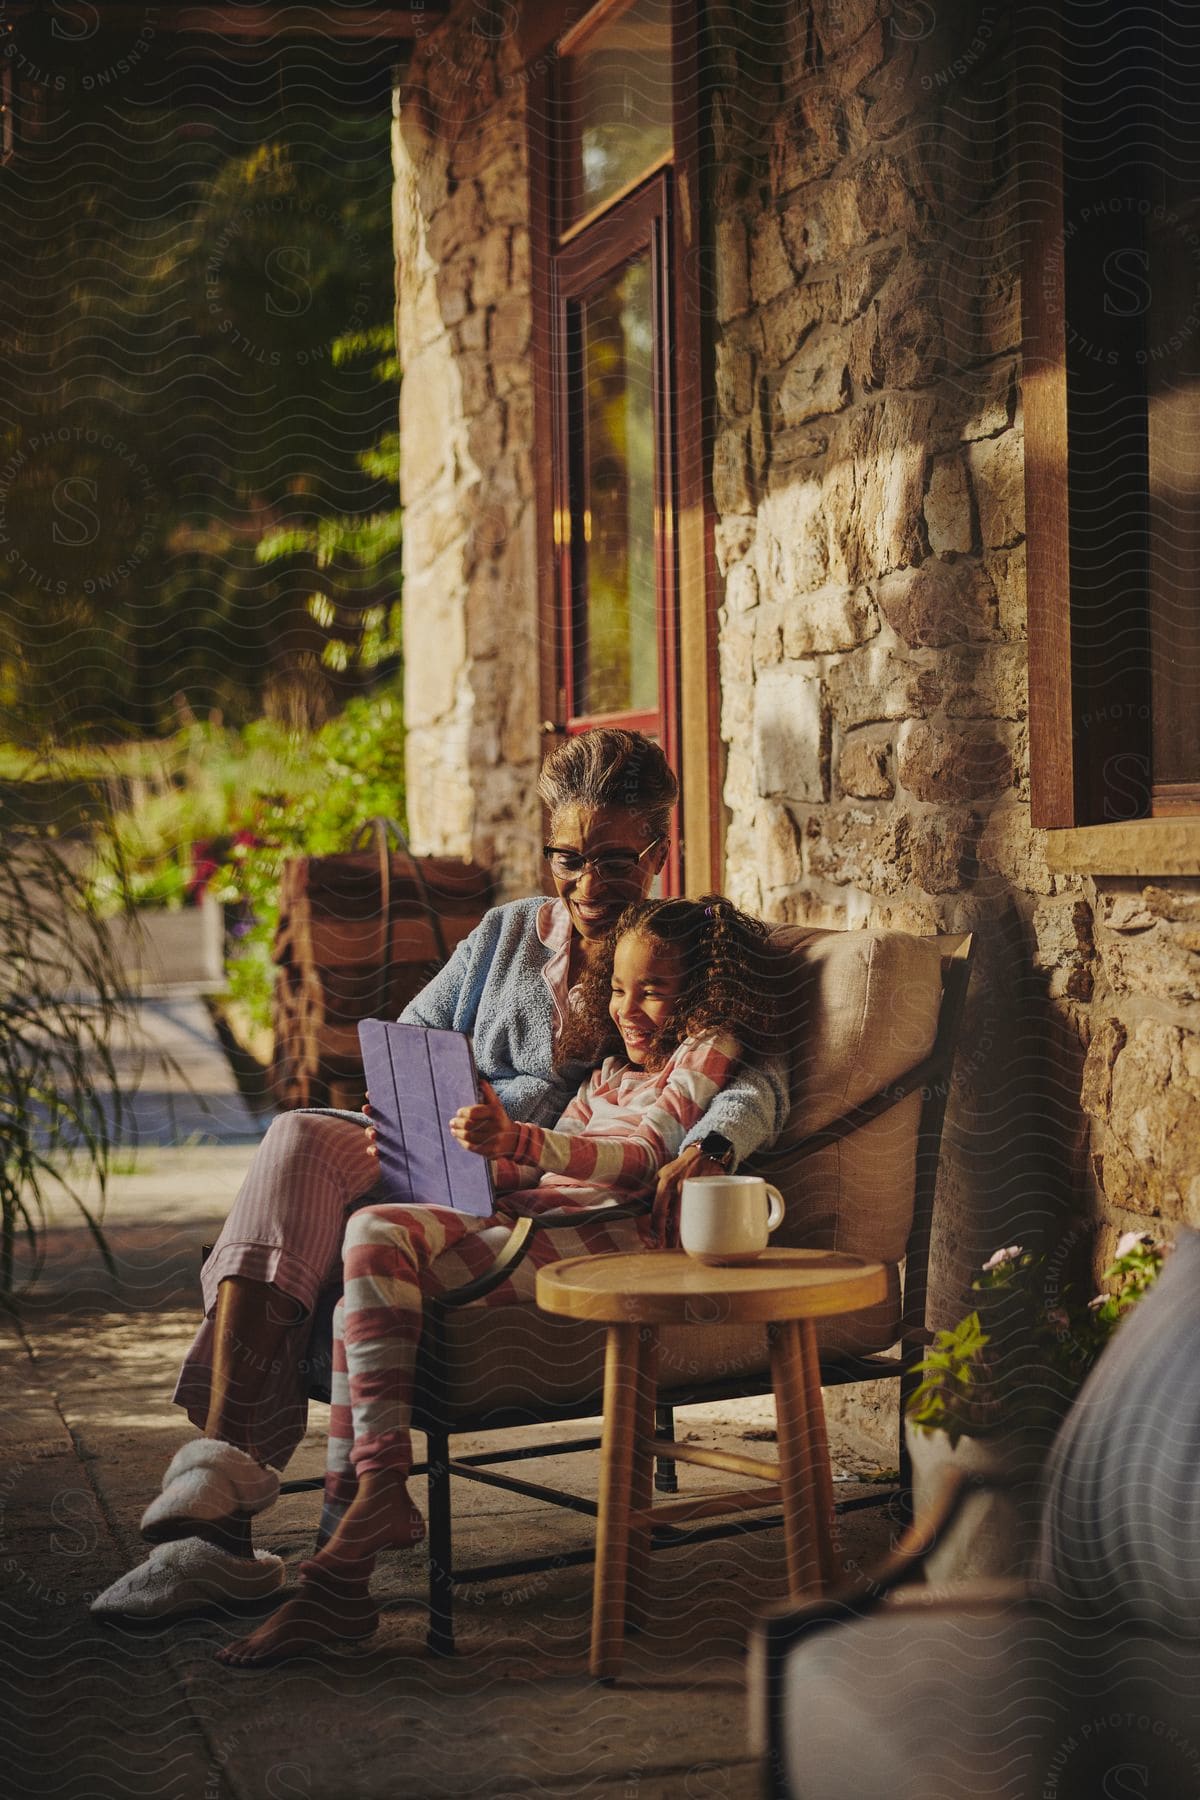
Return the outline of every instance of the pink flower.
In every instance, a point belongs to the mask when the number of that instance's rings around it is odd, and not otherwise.
[[[985,1272],[989,1272],[1000,1267],[1009,1262],[1015,1262],[1022,1253],[1022,1245],[1014,1245],[996,1251],[982,1266]]]
[[[1142,1245],[1151,1243],[1150,1234],[1144,1231],[1131,1230],[1124,1233],[1118,1241],[1114,1254],[1115,1260],[1119,1260]]]

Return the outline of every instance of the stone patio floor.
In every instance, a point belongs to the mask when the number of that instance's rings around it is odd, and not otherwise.
[[[657,1555],[648,1630],[632,1640],[621,1683],[603,1688],[587,1676],[591,1567],[583,1565],[458,1590],[458,1656],[433,1660],[425,1648],[423,1551],[380,1559],[381,1628],[370,1644],[268,1671],[234,1675],[213,1662],[212,1651],[234,1628],[228,1615],[140,1629],[92,1620],[85,1602],[143,1554],[136,1524],[169,1456],[191,1432],[168,1395],[198,1312],[198,1246],[215,1234],[253,1150],[238,1111],[207,1142],[163,1143],[149,1130],[112,1184],[106,1222],[118,1269],[108,1274],[86,1230],[64,1212],[48,1240],[45,1273],[15,1321],[0,1325],[5,1370],[0,1488],[0,1606],[7,1663],[0,1698],[0,1792],[68,1800],[228,1800],[535,1795],[730,1800],[760,1792],[760,1774],[747,1742],[744,1641],[755,1611],[783,1595],[781,1534],[776,1530]],[[568,1550],[590,1542],[589,1519],[494,1490],[458,1483],[455,1559],[461,1564]],[[757,1400],[680,1413],[678,1430],[737,1449],[770,1431],[771,1403]],[[261,1525],[258,1542],[295,1562],[312,1547],[317,1497],[286,1496]],[[893,1528],[884,1508],[848,1514],[842,1532],[844,1556],[867,1565],[885,1552]],[[528,1476],[595,1496],[596,1457],[526,1463]],[[320,1473],[324,1409],[314,1408],[312,1428],[288,1474]],[[685,1468],[683,1488],[720,1489],[725,1477]],[[531,1444],[581,1432],[576,1424],[527,1431]],[[861,1492],[847,1466],[839,1468],[838,1496]],[[190,1076],[223,1081],[215,1061]]]

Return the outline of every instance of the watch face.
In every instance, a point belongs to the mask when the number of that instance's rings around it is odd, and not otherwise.
[[[720,1133],[713,1132],[706,1135],[699,1146],[706,1157],[721,1164],[727,1169],[733,1157],[733,1144]]]

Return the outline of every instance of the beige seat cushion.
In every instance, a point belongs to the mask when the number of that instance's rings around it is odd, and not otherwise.
[[[815,1155],[801,1159],[788,1155],[799,1142],[901,1076],[926,1056],[933,1047],[942,988],[938,944],[891,931],[820,931],[781,927],[772,939],[786,993],[785,1014],[792,1071],[792,1111],[777,1146],[749,1165],[780,1187],[788,1209],[774,1243],[837,1250],[882,1261],[889,1267],[889,1298],[873,1308],[824,1323],[817,1333],[823,1352],[869,1352],[886,1348],[899,1336],[900,1270],[912,1218],[920,1095],[914,1094],[876,1121]],[[468,1307],[447,1315],[446,1389],[453,1423],[498,1408],[578,1405],[602,1391],[603,1328],[542,1314],[533,1304],[501,1308]],[[766,1332],[760,1327],[666,1327],[662,1333],[660,1386],[664,1392],[705,1380],[767,1374]]]
[[[773,936],[787,963],[797,965],[790,1035],[793,1104],[789,1120],[774,1149],[755,1158],[752,1166],[779,1186],[788,1209],[775,1243],[833,1249],[897,1264],[902,1261],[912,1220],[921,1095],[913,1094],[872,1123],[813,1156],[798,1159],[788,1154],[797,1144],[906,1073],[932,1050],[941,1000],[941,960],[937,942],[888,931],[817,932],[783,928]]]

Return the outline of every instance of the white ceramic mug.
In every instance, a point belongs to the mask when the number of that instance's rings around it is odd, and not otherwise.
[[[779,1191],[758,1176],[735,1174],[688,1178],[682,1182],[680,1217],[680,1242],[685,1252],[703,1263],[718,1266],[751,1262],[766,1248],[769,1234],[783,1221],[785,1206]]]

